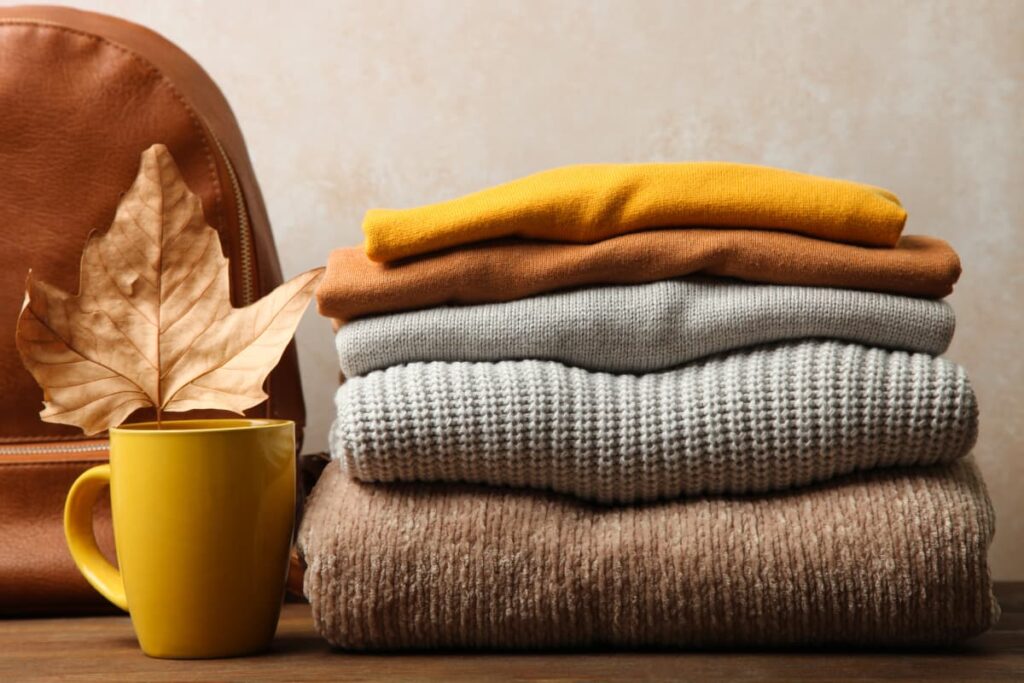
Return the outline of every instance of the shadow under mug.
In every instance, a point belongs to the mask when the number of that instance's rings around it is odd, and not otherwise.
[[[148,656],[170,658],[203,658],[236,656],[265,650],[273,638],[283,600],[295,511],[295,454],[294,423],[285,420],[219,419],[176,421],[124,425],[110,430],[110,463],[91,468],[78,478],[68,493],[63,521],[71,556],[86,579],[111,602],[129,612],[141,648]],[[92,509],[109,482],[118,570],[99,551],[92,529]]]

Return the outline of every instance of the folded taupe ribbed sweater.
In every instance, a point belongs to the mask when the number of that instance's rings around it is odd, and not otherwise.
[[[921,465],[954,460],[968,454],[977,434],[977,404],[963,368],[946,359],[830,341],[808,340],[720,355],[666,372],[636,376],[595,373],[549,361],[514,361],[494,363],[412,363],[349,379],[336,393],[337,417],[331,438],[332,452],[356,478],[367,481],[460,481],[550,489],[602,502],[626,502],[705,493],[767,491],[823,480],[856,470],[899,465]]]
[[[528,648],[669,646],[682,647],[835,644],[867,646],[940,645],[973,636],[991,627],[998,615],[985,556],[993,534],[993,511],[972,460],[952,464],[866,473],[795,492],[747,497],[689,499],[641,506],[596,506],[553,494],[473,486],[413,484],[365,485],[348,479],[335,462],[328,467],[308,503],[298,542],[308,564],[304,584],[318,631],[335,646],[360,649],[456,647]]]
[[[589,369],[613,372],[647,372],[664,369],[712,354],[763,343],[814,337],[841,339],[867,345],[939,354],[947,349],[954,331],[954,313],[946,302],[847,289],[753,284],[726,280],[671,280],[645,284],[581,289],[502,303],[436,308],[358,319],[342,326],[335,337],[343,374],[350,377],[394,365],[422,361],[493,361],[515,359],[547,359]]]

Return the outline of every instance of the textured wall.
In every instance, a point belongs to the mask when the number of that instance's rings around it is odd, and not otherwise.
[[[909,209],[908,232],[933,234],[950,240],[962,255],[965,273],[953,299],[960,321],[951,356],[970,369],[982,407],[982,435],[976,452],[993,494],[999,519],[994,552],[996,577],[1024,579],[1024,363],[1024,125],[1024,2],[863,2],[645,1],[412,2],[311,0],[275,3],[83,0],[82,5],[141,21],[168,36],[194,55],[224,88],[244,128],[268,204],[287,275],[322,263],[329,248],[358,242],[361,213],[369,206],[404,206],[440,200],[553,165],[589,161],[720,159],[768,164],[875,183],[896,190]],[[298,334],[310,423],[307,451],[325,448],[336,370],[328,323],[309,314]]]

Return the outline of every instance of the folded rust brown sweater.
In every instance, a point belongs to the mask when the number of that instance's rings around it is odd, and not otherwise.
[[[993,534],[993,511],[972,459],[948,465],[873,472],[783,494],[695,499],[627,507],[596,506],[553,494],[463,485],[411,484],[366,485],[349,480],[335,462],[329,465],[309,502],[298,540],[308,565],[304,583],[318,631],[333,645],[360,650],[447,647],[525,648],[669,646],[682,647],[835,644],[883,646],[947,644],[988,630],[998,616],[985,556]]]
[[[960,261],[951,247],[942,240],[920,236],[904,236],[894,248],[861,247],[777,231],[687,228],[642,231],[587,244],[573,244],[512,240],[477,243],[389,264],[371,261],[360,246],[333,250],[317,296],[320,314],[343,321],[368,315],[452,304],[463,304],[508,301],[559,289],[600,284],[629,284],[655,281],[696,273],[778,284],[830,286],[939,298],[949,294],[960,273]]]

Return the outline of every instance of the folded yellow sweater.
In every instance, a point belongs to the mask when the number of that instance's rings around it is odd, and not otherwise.
[[[840,242],[889,247],[896,245],[907,215],[895,194],[872,186],[760,166],[715,162],[650,164],[601,164],[569,166],[542,172],[446,202],[406,210],[370,209],[363,222],[367,254],[373,261],[386,262],[472,242],[511,236],[563,242],[588,243],[643,229],[674,226],[702,226],[780,229]]]

